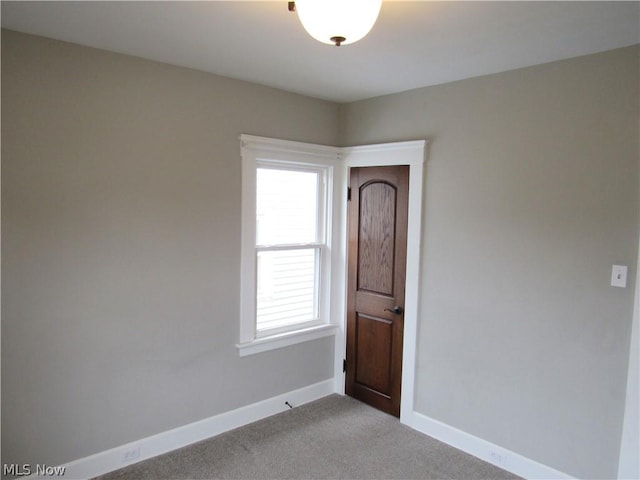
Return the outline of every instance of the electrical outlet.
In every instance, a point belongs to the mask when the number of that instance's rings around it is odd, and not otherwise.
[[[493,450],[489,452],[489,461],[495,465],[505,467],[507,464],[507,455],[503,453],[501,453]]]
[[[124,453],[123,456],[123,463],[127,463],[139,458],[140,456],[140,448],[141,447],[138,446],[127,449]]]

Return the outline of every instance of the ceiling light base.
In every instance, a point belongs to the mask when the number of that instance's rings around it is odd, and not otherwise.
[[[333,42],[334,42],[335,46],[337,46],[339,47],[342,43],[346,41],[346,38],[341,36],[334,36],[329,39]]]

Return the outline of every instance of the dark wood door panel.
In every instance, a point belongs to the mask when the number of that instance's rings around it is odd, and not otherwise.
[[[391,355],[392,335],[392,321],[385,319],[377,318],[362,314],[356,314],[356,348],[355,383],[381,393],[390,397],[390,365],[388,359]]]
[[[393,296],[394,292],[395,236],[395,211],[397,194],[395,187],[383,181],[371,181],[360,187],[359,192],[360,218],[358,236],[358,279],[357,290],[363,290],[384,295]]]

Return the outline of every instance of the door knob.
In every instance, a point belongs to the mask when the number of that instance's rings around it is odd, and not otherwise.
[[[395,314],[399,314],[403,313],[403,311],[402,307],[398,306],[396,306],[392,308],[394,309],[386,308],[385,307],[384,311],[388,311]]]

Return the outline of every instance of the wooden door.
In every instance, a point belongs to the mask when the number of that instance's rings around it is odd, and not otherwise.
[[[379,409],[399,417],[400,409],[406,256],[409,166],[404,166],[351,168],[350,185],[348,259],[346,393]]]

